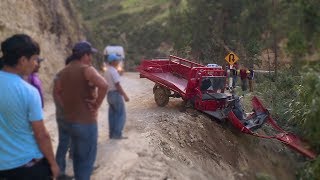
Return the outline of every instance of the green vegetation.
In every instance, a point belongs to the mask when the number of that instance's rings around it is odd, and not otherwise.
[[[280,125],[289,131],[294,132],[305,138],[313,148],[315,150],[319,153],[320,151],[320,144],[319,140],[320,134],[320,124],[319,120],[320,114],[320,67],[319,65],[312,68],[308,67],[303,68],[299,74],[293,72],[289,70],[280,72],[276,81],[272,80],[275,78],[267,76],[261,79],[259,84],[257,87],[258,95],[264,99],[264,102],[268,102],[269,106],[272,110],[271,112]],[[320,179],[320,156],[315,161],[307,162],[306,161],[304,169],[298,174],[300,179]]]
[[[171,6],[172,2],[168,0],[150,0],[148,1],[138,0],[80,0],[77,3],[77,7],[81,12],[87,26],[88,32],[87,37],[101,50],[103,50],[105,46],[112,44],[122,45],[125,49],[126,53],[126,68],[129,70],[135,70],[135,67],[139,64],[141,59],[155,57],[166,57],[171,47],[169,36],[168,34],[167,19],[169,15],[169,7]]]

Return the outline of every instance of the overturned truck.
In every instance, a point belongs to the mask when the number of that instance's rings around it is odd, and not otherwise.
[[[170,97],[177,98],[181,98],[186,102],[191,102],[194,108],[211,116],[219,120],[229,120],[233,126],[243,133],[262,138],[273,139],[278,140],[294,150],[312,159],[316,158],[316,154],[311,150],[305,147],[304,143],[300,138],[293,134],[285,131],[277,125],[276,121],[271,116],[268,110],[263,106],[261,102],[257,97],[253,97],[252,101],[253,111],[250,113],[245,113],[240,102],[240,97],[226,92],[225,93],[226,79],[225,71],[220,67],[207,67],[201,64],[190,61],[176,56],[170,55],[168,59],[159,59],[143,60],[137,69],[140,73],[140,77],[148,79],[156,83],[153,89],[155,102],[159,106],[164,106],[168,104]],[[269,124],[275,131],[274,135],[267,135],[259,134],[255,131],[265,124]]]

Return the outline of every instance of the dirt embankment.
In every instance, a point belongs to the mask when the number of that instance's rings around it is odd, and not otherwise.
[[[99,115],[99,136],[98,153],[96,163],[97,168],[91,178],[95,180],[148,179],[165,180],[163,179],[191,180],[195,179],[204,180],[215,179],[219,180],[258,179],[295,179],[295,162],[288,155],[281,145],[275,142],[256,138],[239,133],[235,130],[225,124],[220,124],[212,120],[207,116],[192,109],[188,109],[184,112],[180,112],[181,99],[170,100],[168,106],[161,108],[155,104],[152,93],[153,83],[145,79],[139,79],[138,73],[126,73],[123,77],[123,85],[132,100],[127,104],[127,121],[125,130],[125,134],[129,139],[118,141],[108,139],[108,130],[107,111],[108,107],[105,101]],[[57,143],[57,133],[53,105],[49,103],[46,108],[46,115],[48,120],[45,124],[49,127],[54,143],[55,147]],[[69,173],[72,174],[72,165],[70,159],[68,162]]]
[[[71,1],[43,0],[0,0],[0,40],[1,42],[8,37],[17,33],[24,33],[29,35],[39,43],[41,48],[41,56],[47,60],[42,63],[42,67],[40,70],[40,76],[44,86],[45,91],[49,93],[50,86],[55,73],[63,66],[64,60],[69,52],[72,44],[80,39],[83,39],[82,27],[75,12]]]

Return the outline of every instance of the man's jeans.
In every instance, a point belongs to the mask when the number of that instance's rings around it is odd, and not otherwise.
[[[107,96],[107,100],[109,104],[109,113],[108,111],[109,119],[109,137],[112,138],[121,138],[122,136],[122,131],[124,127],[126,119],[126,114],[124,101],[122,95],[117,91],[110,91]]]
[[[232,87],[235,88],[237,83],[237,79],[238,77],[237,76],[233,76]]]
[[[60,169],[60,174],[65,174],[66,164],[66,154],[69,148],[70,144],[70,136],[68,132],[67,124],[65,123],[63,118],[57,118],[58,131],[59,135],[59,141],[57,150],[56,155],[56,160],[58,165]]]
[[[98,129],[96,123],[92,124],[66,123],[67,130],[71,137],[71,145],[73,153],[73,166],[75,177],[76,180],[90,180],[90,177],[93,170],[93,166],[96,158],[97,150],[97,133]]]

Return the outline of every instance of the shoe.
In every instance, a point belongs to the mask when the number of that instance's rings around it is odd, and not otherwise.
[[[122,136],[120,137],[113,137],[109,139],[112,139],[119,140],[128,139],[128,137]]]
[[[62,174],[64,175],[59,175],[57,178],[57,180],[72,180],[75,178],[72,176],[68,176],[70,175]]]
[[[93,166],[92,174],[94,174],[100,166],[98,165],[94,165],[96,166]]]

